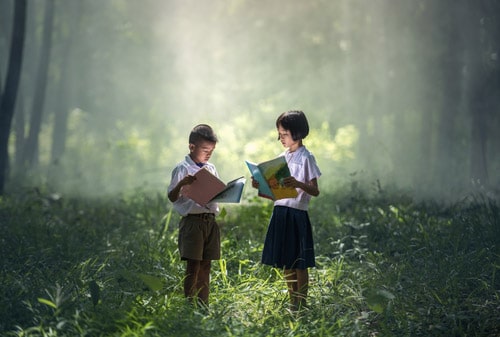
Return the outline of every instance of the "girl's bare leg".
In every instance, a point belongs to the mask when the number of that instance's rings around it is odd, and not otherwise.
[[[299,308],[305,306],[308,291],[309,279],[308,270],[307,268],[305,269],[297,269],[295,270],[297,283],[297,295],[296,293],[297,301],[297,305]]]
[[[298,283],[296,269],[285,269],[284,272],[284,277],[286,281],[290,299],[291,304],[293,309],[296,309],[298,304],[297,297],[298,287]]]

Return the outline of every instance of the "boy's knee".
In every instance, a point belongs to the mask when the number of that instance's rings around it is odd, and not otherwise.
[[[211,267],[211,260],[204,260],[200,262],[200,269],[204,270],[205,271],[210,271]]]

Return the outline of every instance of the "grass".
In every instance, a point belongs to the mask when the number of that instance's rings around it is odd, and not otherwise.
[[[399,195],[370,197],[350,191],[344,195],[323,195],[311,204],[318,267],[310,270],[311,283],[308,308],[297,313],[289,310],[286,289],[280,271],[261,265],[259,261],[266,227],[273,205],[260,199],[245,200],[244,205],[230,205],[219,219],[222,230],[222,260],[213,262],[210,309],[189,305],[183,297],[182,284],[184,265],[179,259],[176,245],[178,216],[169,209],[169,204],[163,196],[145,193],[102,200],[70,200],[31,192],[0,198],[0,224],[2,232],[0,250],[0,334],[8,336],[331,336],[500,336],[500,280],[500,215],[498,202],[478,196],[450,206],[430,202],[417,204],[407,197]]]

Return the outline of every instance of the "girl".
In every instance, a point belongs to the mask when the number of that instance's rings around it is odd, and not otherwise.
[[[308,214],[308,206],[311,196],[318,196],[320,192],[317,180],[321,174],[314,157],[306,148],[301,141],[309,134],[308,120],[302,111],[288,111],[280,115],[275,122],[278,133],[278,139],[287,150],[283,154],[286,158],[290,170],[291,176],[283,180],[283,184],[297,189],[298,196],[294,198],[275,200],[272,216],[269,223],[262,256],[262,263],[284,270],[284,275],[289,292],[292,310],[296,310],[305,305],[309,282],[308,267],[315,267],[315,258],[313,244],[312,229]],[[252,178],[252,186],[258,189],[258,182]]]

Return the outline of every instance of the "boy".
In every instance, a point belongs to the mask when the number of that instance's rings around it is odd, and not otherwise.
[[[217,136],[209,125],[199,124],[193,128],[189,136],[189,154],[173,170],[170,184],[168,188],[168,197],[176,211],[180,213],[182,217],[179,226],[178,244],[181,258],[187,262],[184,284],[184,295],[191,301],[197,297],[200,303],[208,306],[211,260],[218,260],[220,256],[220,229],[214,217],[220,212],[217,203],[210,203],[204,208],[192,200],[182,195],[182,187],[190,184],[196,179],[194,175],[201,167],[205,167],[214,175],[218,176],[215,166],[208,162],[216,146]]]

